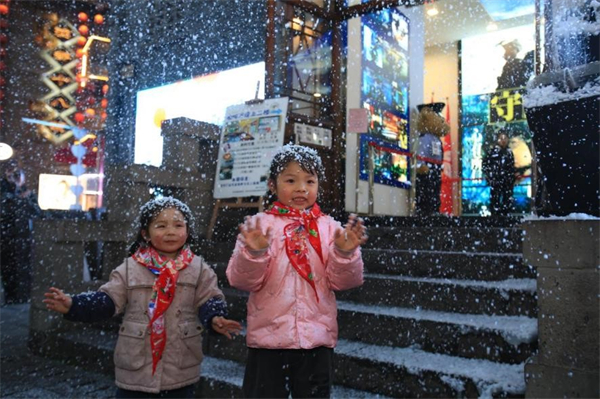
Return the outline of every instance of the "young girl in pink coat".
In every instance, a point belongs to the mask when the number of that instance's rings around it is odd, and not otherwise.
[[[275,155],[271,165],[268,186],[275,202],[264,212],[247,219],[240,229],[235,249],[227,269],[227,276],[232,286],[250,292],[247,308],[247,335],[248,357],[243,385],[245,397],[277,398],[300,397],[330,397],[332,378],[332,355],[338,336],[337,309],[334,291],[349,289],[361,285],[363,281],[363,264],[359,246],[367,240],[363,221],[352,214],[344,227],[328,215],[323,214],[316,202],[320,183],[325,178],[321,160],[315,150],[295,145],[286,145]]]

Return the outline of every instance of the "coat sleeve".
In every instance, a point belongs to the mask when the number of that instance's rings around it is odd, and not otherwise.
[[[329,243],[327,247],[328,253],[328,257],[326,263],[326,272],[330,289],[337,291],[344,290],[357,287],[363,285],[363,262],[359,246],[350,257],[345,257],[335,250],[334,236],[336,228],[341,228],[341,224],[332,219],[329,228]]]
[[[252,292],[260,290],[263,286],[266,280],[268,271],[268,265],[271,259],[270,248],[264,253],[257,255],[248,252],[238,236],[235,248],[227,268],[226,273],[230,285],[241,290]],[[263,223],[263,229],[266,229],[265,223]],[[260,217],[260,214],[253,217]]]
[[[68,312],[64,317],[67,320],[78,322],[95,322],[105,320],[111,318],[115,313],[115,307],[111,298],[104,292],[90,292],[72,296],[72,305]]]
[[[127,260],[110,273],[109,281],[100,287],[98,291],[106,293],[109,296],[113,303],[115,308],[115,314],[123,313],[127,304],[127,289],[126,274]]]
[[[201,261],[201,269],[199,277],[199,281],[196,288],[194,305],[198,309],[201,307],[211,299],[225,301],[225,298],[221,290],[219,289],[217,275],[211,267],[202,260]]]

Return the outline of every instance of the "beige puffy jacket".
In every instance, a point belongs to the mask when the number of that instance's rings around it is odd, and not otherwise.
[[[202,348],[202,327],[199,321],[198,312],[200,306],[213,297],[225,298],[217,285],[217,278],[213,270],[200,257],[195,256],[189,266],[179,273],[175,295],[172,303],[164,315],[167,337],[167,341],[162,358],[157,365],[156,372],[152,376],[152,361],[149,324],[148,307],[155,278],[154,274],[131,258],[129,258],[112,272],[108,282],[98,290],[104,292],[113,300],[117,314],[125,312],[114,354],[116,381],[116,385],[123,389],[155,393],[160,391],[177,389],[197,382],[200,377],[200,365],[203,357]]]

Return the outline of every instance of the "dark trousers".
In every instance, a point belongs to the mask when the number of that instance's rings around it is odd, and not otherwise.
[[[502,183],[497,183],[490,186],[490,210],[493,215],[508,215],[512,211],[513,191],[513,182],[500,182]]]
[[[330,398],[333,372],[333,348],[320,347],[312,349],[264,349],[248,348],[248,357],[243,384],[243,390],[245,398],[288,398],[290,394],[294,398]]]
[[[437,168],[436,166],[431,166],[429,172],[430,173],[421,174],[417,174],[416,179],[416,215],[429,215],[439,213],[439,209],[441,204],[440,196],[441,180],[441,168]]]
[[[169,398],[174,399],[189,398],[193,398],[194,392],[194,385],[189,385],[184,387],[172,390],[166,391],[162,391],[158,393],[150,393],[138,391],[129,390],[117,388],[116,398],[119,399],[124,398],[133,399],[156,398]]]

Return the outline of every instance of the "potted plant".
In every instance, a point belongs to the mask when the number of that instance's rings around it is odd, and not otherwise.
[[[567,3],[556,0],[547,0],[545,4],[546,9],[545,44],[546,53],[545,72],[537,76],[528,84],[524,104],[528,122],[532,132],[541,179],[547,192],[545,208],[538,208],[538,214],[564,216],[574,212],[599,216],[600,151],[599,147],[600,129],[600,63],[598,55],[600,27],[600,1],[576,0]]]

